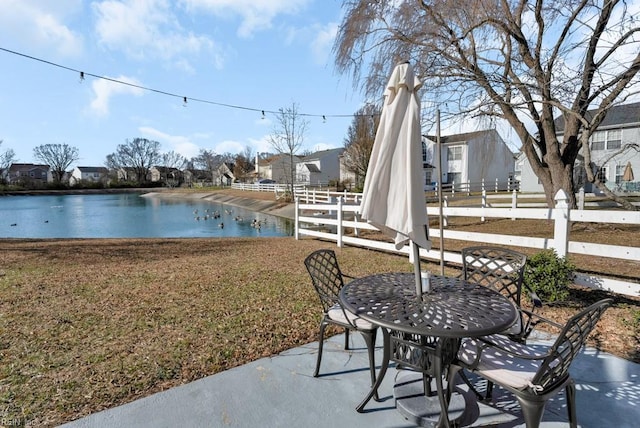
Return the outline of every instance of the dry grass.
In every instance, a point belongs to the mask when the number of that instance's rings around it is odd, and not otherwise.
[[[222,239],[0,240],[0,414],[4,420],[52,426],[108,408],[266,356],[316,340],[320,309],[303,265],[304,256],[318,248],[335,248],[344,271],[356,276],[377,272],[412,270],[406,258],[358,248],[337,249],[334,244],[311,239],[296,241],[292,238]],[[616,305],[606,312],[593,337],[594,343],[604,350],[640,363],[639,332],[640,304],[638,300],[616,296]],[[561,321],[604,293],[574,289],[569,302],[545,308],[545,315]],[[503,233],[506,225],[489,222]],[[629,274],[638,276],[638,267]],[[458,274],[448,267],[447,274]]]
[[[317,301],[303,266],[303,258],[313,250],[331,245],[315,240],[296,241],[292,238],[239,239],[93,240],[0,241],[0,326],[2,333],[0,345],[0,413],[6,419],[33,423],[37,425],[55,425],[263,357],[316,340],[319,317]],[[360,249],[346,248],[337,251],[346,271],[359,276],[371,271],[371,266],[388,271],[411,269],[406,259]]]

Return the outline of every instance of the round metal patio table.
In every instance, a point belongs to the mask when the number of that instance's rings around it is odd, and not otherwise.
[[[443,389],[442,378],[445,370],[455,357],[461,339],[465,337],[477,337],[504,331],[517,320],[517,309],[511,301],[499,293],[477,284],[470,283],[462,279],[435,275],[431,276],[431,290],[424,293],[421,299],[416,296],[414,273],[382,273],[355,279],[343,287],[340,296],[341,303],[349,310],[366,320],[383,328],[383,361],[375,383],[369,393],[356,409],[361,413],[370,399],[374,396],[385,375],[390,359],[423,371],[427,370],[435,378],[440,409],[448,409],[448,401]],[[441,411],[437,426],[449,426],[449,419],[446,411]],[[408,338],[425,338],[424,347],[414,340],[404,341]],[[411,355],[412,362],[405,358]]]

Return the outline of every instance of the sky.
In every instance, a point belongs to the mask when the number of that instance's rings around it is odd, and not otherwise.
[[[159,141],[162,152],[174,151],[188,158],[196,156],[202,148],[218,153],[239,153],[249,146],[253,152],[274,152],[267,139],[275,128],[274,112],[295,104],[308,123],[303,149],[312,151],[341,147],[354,113],[364,104],[364,98],[354,89],[350,75],[339,75],[335,69],[331,50],[342,13],[339,0],[0,0],[0,121],[0,153],[12,148],[20,163],[40,163],[33,156],[33,148],[45,144],[66,144],[79,149],[79,160],[71,166],[103,166],[107,155],[116,152],[117,146],[138,137]],[[106,77],[129,85],[91,76]]]

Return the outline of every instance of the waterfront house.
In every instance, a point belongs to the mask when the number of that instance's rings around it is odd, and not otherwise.
[[[296,167],[296,184],[303,184],[309,186],[326,186],[331,182],[338,182],[340,179],[340,157],[344,151],[344,148],[335,148],[337,149],[322,150],[301,158]]]
[[[8,184],[17,184],[37,187],[52,181],[52,174],[49,165],[26,163],[13,163],[7,171],[5,179]]]
[[[107,184],[109,177],[109,171],[106,167],[76,166],[72,171],[69,177],[69,184],[73,186],[78,185],[85,183],[100,183]]]
[[[457,190],[470,191],[481,191],[484,181],[485,187],[495,188],[496,182],[500,190],[510,190],[514,183],[515,156],[511,150],[495,129],[490,129],[466,133],[450,135],[441,137],[442,148],[441,153],[441,162],[442,170],[440,174],[444,189],[454,186]],[[423,136],[423,164],[425,172],[425,184],[427,189],[430,182],[436,183],[438,175],[438,166],[436,142],[436,136]]]
[[[591,156],[593,162],[592,169],[602,182],[610,189],[621,194],[626,194],[632,192],[640,192],[640,178],[632,180],[625,180],[625,170],[629,164],[636,177],[640,177],[640,152],[637,150],[640,145],[640,102],[615,106],[611,108],[606,117],[590,138]],[[538,178],[534,173],[528,160],[524,154],[520,154],[516,163],[516,169],[520,178],[520,190],[527,192],[543,192],[542,186]],[[586,180],[583,153],[579,153],[575,164],[574,181],[577,189],[583,187],[585,192],[598,194],[602,193],[594,185]],[[560,115],[555,121],[557,135],[562,141],[564,129],[564,118]]]

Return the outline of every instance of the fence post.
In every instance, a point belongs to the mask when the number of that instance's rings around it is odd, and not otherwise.
[[[482,193],[481,202],[481,206],[482,208],[486,208],[487,206],[487,199],[486,190],[483,188]],[[485,217],[483,216],[481,216],[481,222],[483,222],[485,221]],[[484,178],[483,180],[483,187],[484,187]]]
[[[299,207],[300,201],[299,203],[299,198],[295,198],[295,218],[294,222],[295,230],[294,234],[295,236],[295,240],[299,240]]]
[[[338,205],[337,212],[337,244],[338,248],[342,248],[343,246],[343,208],[342,210],[343,202],[343,198],[338,196],[337,201],[337,207]]]
[[[499,189],[499,181],[497,177],[496,176],[495,183],[495,193],[498,193]]]
[[[481,190],[483,193],[486,189],[484,176],[481,181]]]
[[[578,198],[578,209],[580,210],[584,210],[585,204],[585,191],[584,187],[582,187],[579,189]]]
[[[567,202],[568,197],[563,190],[559,190],[555,196],[556,203],[552,215],[554,222],[554,233],[553,246],[559,257],[566,257],[568,252],[568,244],[570,224],[570,209]]]
[[[447,227],[448,225],[448,217],[443,215],[443,219],[442,224],[443,222],[443,227]],[[448,207],[448,196],[444,196],[443,205],[444,208]],[[442,237],[439,239],[443,239]]]
[[[516,221],[515,212],[516,208],[517,210],[517,193],[515,189],[512,192],[512,210],[514,211],[514,215],[512,218],[512,220]]]

